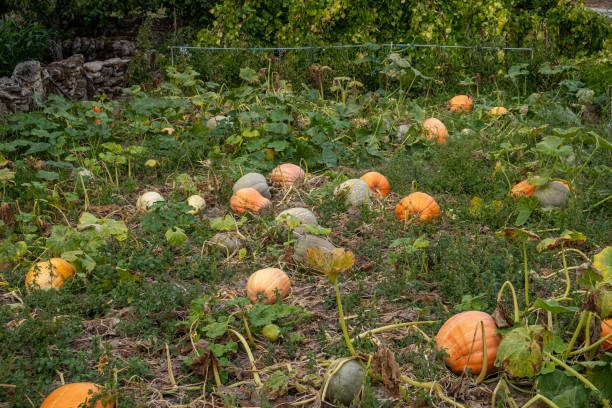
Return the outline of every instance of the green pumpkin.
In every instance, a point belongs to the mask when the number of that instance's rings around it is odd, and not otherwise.
[[[347,406],[349,406],[359,392],[363,383],[365,375],[365,371],[361,364],[356,360],[349,360],[343,364],[339,370],[330,378],[325,397],[327,401],[331,402],[338,401]]]
[[[553,206],[558,207],[563,207],[566,203],[569,196],[569,191],[562,183],[555,181],[551,181],[536,189],[533,196],[538,198],[540,206],[545,207],[549,207]]]

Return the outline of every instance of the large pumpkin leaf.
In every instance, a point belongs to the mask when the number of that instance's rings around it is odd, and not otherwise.
[[[612,281],[612,246],[608,246],[600,252],[594,256],[593,261],[594,267],[598,269],[601,273],[605,281]]]
[[[551,373],[538,376],[537,386],[539,393],[550,399],[560,408],[579,408],[586,407],[588,401],[589,393],[581,383],[576,378],[566,375],[564,371],[556,370]]]
[[[586,242],[586,236],[578,231],[571,230],[565,230],[560,236],[553,238],[547,238],[538,243],[537,248],[538,252],[541,252],[545,250],[551,250],[559,247],[568,243],[575,242]]]
[[[526,378],[533,377],[540,372],[542,365],[542,344],[544,337],[550,337],[550,332],[547,332],[543,326],[535,325],[515,328],[506,334],[500,344],[497,353],[495,365],[503,368],[512,377]]]
[[[537,298],[533,306],[534,308],[538,308],[549,311],[554,314],[565,313],[574,313],[579,311],[578,307],[572,306],[565,306],[561,305],[558,301],[553,299],[549,300],[544,300],[540,298]]]

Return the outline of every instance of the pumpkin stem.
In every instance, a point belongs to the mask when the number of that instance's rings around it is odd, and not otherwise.
[[[339,314],[341,327],[342,327],[343,335],[348,348],[352,356],[356,354],[348,334],[347,328],[344,317],[342,304],[339,290],[337,280],[333,281],[333,282],[336,295]]]
[[[525,312],[527,312],[529,308],[529,278],[528,265],[527,256],[526,243],[526,239],[522,239],[522,244],[524,263],[524,274],[525,296]]]
[[[239,340],[243,346],[251,364],[251,369],[253,376],[253,378],[258,387],[262,387],[263,385],[259,376],[257,368],[255,364],[255,360],[252,353],[250,348],[245,338],[241,334],[234,330],[228,328],[228,331],[234,334]]]
[[[519,318],[519,310],[517,298],[515,290],[511,282],[510,281],[506,281],[502,286],[499,292],[498,291],[497,303],[500,303],[502,299],[503,293],[505,288],[508,287],[511,292],[512,297],[513,301],[514,313],[514,322],[518,324]]]

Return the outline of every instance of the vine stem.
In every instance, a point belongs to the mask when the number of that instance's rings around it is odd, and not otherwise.
[[[228,327],[228,331],[234,334],[239,340],[242,344],[246,352],[250,362],[253,376],[253,378],[258,387],[262,387],[263,385],[259,376],[258,372],[253,355],[249,346],[245,338],[241,334],[234,330]]]
[[[477,384],[481,383],[485,378],[487,373],[488,363],[488,357],[486,340],[485,333],[484,324],[482,320],[480,322],[482,339],[483,345],[483,358],[481,371],[475,382]]]
[[[431,325],[436,323],[439,321],[417,321],[415,322],[411,322],[399,323],[380,327],[366,331],[351,339],[351,342],[369,336],[367,335],[376,334],[385,331],[394,329],[404,327],[419,325]]]
[[[563,267],[566,279],[566,289],[563,297],[568,297],[570,292],[571,284],[570,276],[569,275],[569,271],[567,267],[567,264],[565,254],[565,249],[563,244],[561,248],[562,259]]]
[[[333,281],[333,282],[336,295],[339,314],[341,327],[342,327],[343,335],[345,339],[347,346],[352,356],[356,354],[348,334],[347,327],[345,322],[342,304],[338,285],[337,280]]]
[[[411,379],[405,376],[401,375],[400,378],[401,381],[414,387],[435,391],[439,398],[451,404],[457,408],[467,408],[467,407],[453,400],[444,394],[443,390],[437,382],[419,382]]]
[[[538,401],[541,401],[547,404],[549,407],[554,408],[559,408],[559,406],[549,399],[541,394],[538,394],[532,398],[520,408],[527,408],[532,405]]]
[[[581,354],[589,351],[594,349],[598,347],[604,342],[612,338],[612,333],[609,333],[609,334],[603,337],[602,337],[597,341],[587,346],[573,352],[569,353],[569,356],[573,356]]]
[[[503,293],[506,287],[508,287],[511,292],[512,297],[513,301],[514,313],[514,322],[518,324],[519,318],[519,310],[517,298],[516,293],[514,287],[510,281],[505,281],[500,290],[498,293],[497,302],[500,303],[502,299]]]
[[[582,328],[583,327],[586,320],[587,311],[583,311],[581,314],[581,317],[575,330],[570,341],[570,342],[563,355],[563,358],[566,359],[571,355],[571,350],[572,350]]]
[[[526,302],[525,308],[526,306],[525,312],[527,312],[529,307],[529,282],[528,269],[527,258],[526,243],[526,239],[522,240],[523,251],[524,263],[524,273],[525,295],[525,304]]]

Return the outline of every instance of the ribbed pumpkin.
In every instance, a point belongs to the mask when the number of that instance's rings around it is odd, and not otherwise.
[[[490,114],[495,115],[503,115],[509,112],[508,111],[505,107],[499,106],[495,106],[497,107],[494,107],[490,110],[489,111]]]
[[[255,212],[257,212],[267,207],[271,204],[270,200],[262,196],[258,191],[253,188],[243,188],[236,191],[230,200],[230,206],[233,211],[239,213],[243,213],[248,210]]]
[[[386,197],[390,190],[390,184],[385,176],[377,172],[369,172],[365,174],[359,178],[364,181],[375,195],[380,196]]]
[[[59,288],[64,285],[64,280],[75,274],[75,270],[72,264],[60,258],[51,258],[49,261],[39,262],[31,267],[27,274],[25,279],[26,289],[28,293],[32,290],[40,289],[41,290],[47,290],[53,287]]]
[[[115,404],[105,399],[99,399],[93,405],[92,402],[95,398],[95,394],[99,394],[104,390],[97,384],[86,382],[74,383],[64,385],[54,390],[43,402],[40,408],[79,408],[83,407],[94,408],[114,408]]]
[[[290,163],[286,163],[280,165],[273,169],[270,175],[271,182],[275,184],[288,187],[303,181],[305,177],[305,173],[302,168],[294,164]]]
[[[420,192],[414,192],[402,199],[397,205],[395,209],[395,215],[398,220],[403,220],[407,217],[418,216],[420,221],[425,221],[437,217],[439,214],[440,209],[434,198],[427,194]]]
[[[612,319],[608,319],[601,322],[601,331],[600,338],[602,338],[612,333]],[[612,338],[609,338],[609,339],[602,343],[602,348],[607,351],[612,351]]]
[[[143,213],[147,211],[154,203],[160,201],[164,201],[163,196],[157,192],[151,191],[150,192],[146,192],[139,197],[137,201],[136,206],[139,211]]]
[[[435,338],[438,350],[445,349],[448,356],[444,358],[446,365],[453,371],[457,373],[462,372],[464,368],[471,369],[474,374],[480,373],[482,369],[484,352],[482,334],[480,322],[484,323],[485,336],[487,348],[487,370],[493,369],[501,337],[495,333],[496,327],[495,321],[489,314],[478,311],[467,311],[455,315],[446,321],[440,329]]]
[[[281,270],[277,268],[266,268],[254,272],[249,278],[246,285],[247,295],[253,303],[257,302],[259,296],[262,296],[264,303],[269,304],[275,303],[277,299],[277,293],[283,299],[290,291],[291,287],[289,277]]]
[[[250,187],[256,190],[263,196],[269,199],[271,198],[271,196],[267,182],[265,177],[258,173],[247,173],[237,180],[233,187],[233,192],[235,192],[242,188],[246,188]]]
[[[422,124],[427,138],[433,140],[437,141],[439,143],[445,144],[447,143],[446,139],[449,135],[448,131],[445,125],[439,120],[435,118],[430,118],[425,120]]]
[[[451,112],[470,112],[472,108],[473,103],[473,99],[466,95],[457,95],[449,100],[449,106]]]

